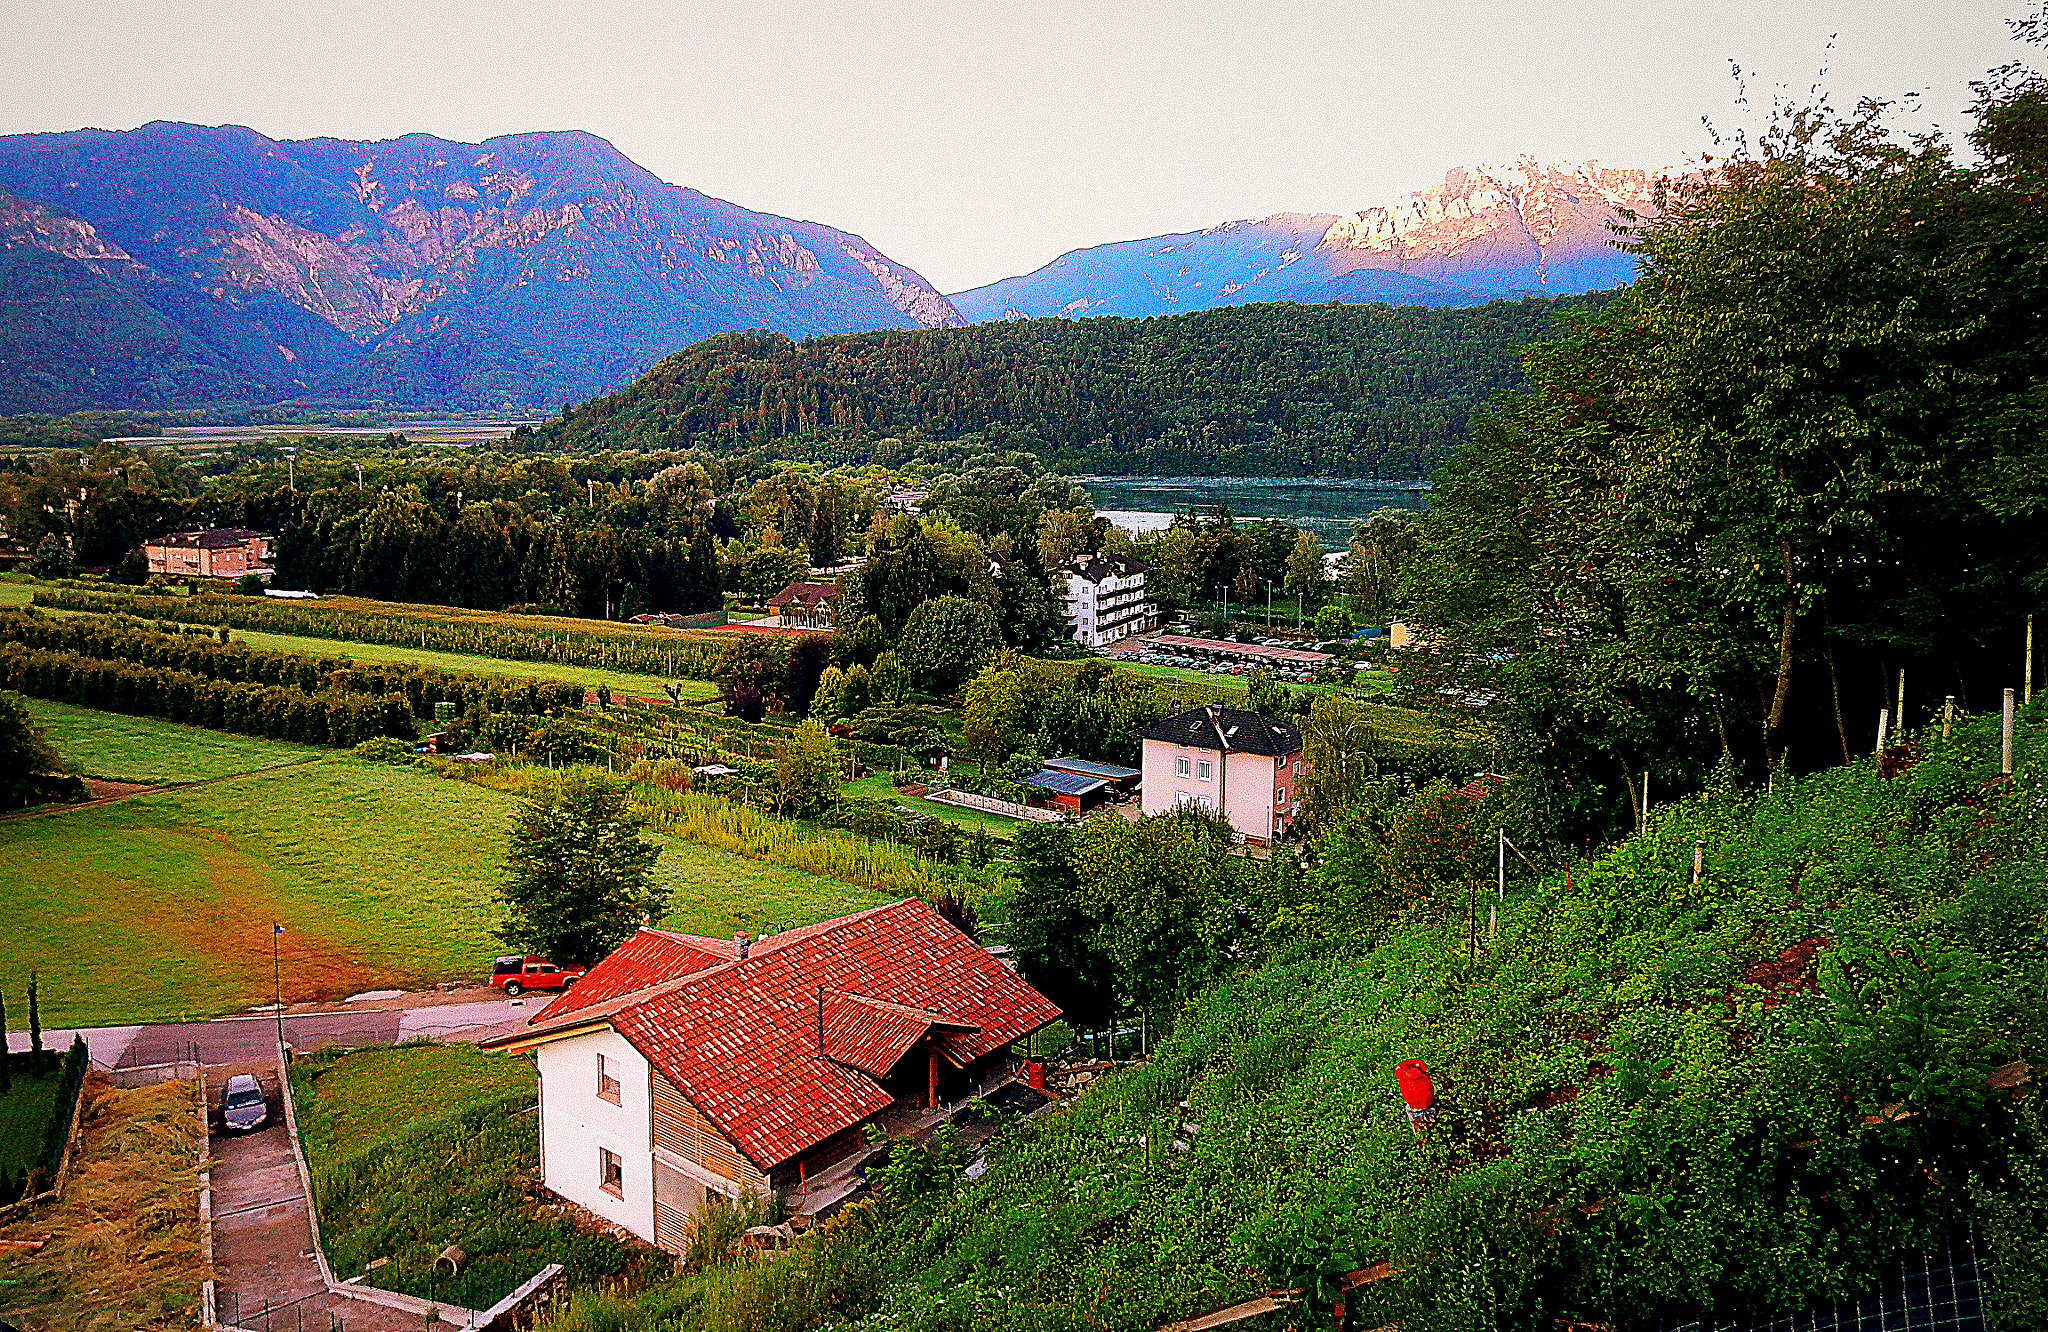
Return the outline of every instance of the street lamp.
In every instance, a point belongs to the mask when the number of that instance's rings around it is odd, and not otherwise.
[[[273,1007],[276,1025],[277,1040],[281,1059],[283,1057],[284,1043],[282,1028],[281,973],[279,958],[278,937],[283,931],[282,925],[274,921],[272,936],[274,991]]]
[[[287,456],[288,470],[288,489],[295,492],[295,455],[298,450],[294,447],[286,447],[281,450]]]

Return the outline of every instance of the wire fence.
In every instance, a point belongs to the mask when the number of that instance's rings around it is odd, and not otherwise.
[[[1993,1332],[1988,1315],[1982,1256],[1973,1235],[1959,1230],[1946,1235],[1939,1250],[1907,1257],[1896,1274],[1862,1297],[1832,1301],[1787,1317],[1691,1322],[1672,1328],[1667,1332]]]
[[[225,1290],[217,1295],[217,1318],[219,1326],[245,1329],[249,1332],[346,1332],[346,1322],[334,1308],[307,1309],[307,1301],[321,1298],[328,1294],[324,1290],[296,1301],[278,1302],[267,1297],[244,1300],[237,1291]]]

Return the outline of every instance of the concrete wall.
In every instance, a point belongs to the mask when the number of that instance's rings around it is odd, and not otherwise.
[[[544,1181],[551,1190],[653,1243],[655,1236],[651,1141],[650,1069],[645,1059],[620,1035],[608,1030],[539,1045],[535,1052],[541,1080],[540,1113]],[[607,1149],[619,1157],[624,1173],[619,1197],[599,1187],[599,1149]],[[598,1095],[598,1054],[603,1054],[620,1085],[620,1102],[616,1105]]]

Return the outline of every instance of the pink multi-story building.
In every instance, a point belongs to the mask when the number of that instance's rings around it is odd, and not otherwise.
[[[1142,742],[1142,810],[1148,816],[1188,805],[1223,814],[1247,843],[1267,845],[1286,834],[1298,805],[1298,783],[1304,769],[1300,728],[1253,712],[1210,705],[1157,721],[1137,732]]]

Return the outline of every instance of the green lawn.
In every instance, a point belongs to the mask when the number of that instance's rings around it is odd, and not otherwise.
[[[95,806],[0,822],[0,902],[8,903],[8,926],[0,932],[0,977],[42,971],[43,1021],[51,1027],[170,1019],[231,1011],[266,1001],[271,993],[270,923],[282,923],[283,984],[287,998],[330,999],[367,989],[478,977],[501,946],[491,933],[503,918],[494,898],[514,797],[405,766],[375,764],[333,753],[318,763],[265,770]],[[673,890],[667,927],[714,936],[807,923],[871,906],[886,899],[870,890],[691,842],[665,839],[655,874]],[[152,772],[198,771],[219,742],[248,745],[259,759],[289,748],[166,725]],[[133,720],[69,708],[84,733]],[[167,739],[180,738],[201,756],[181,760]]]
[[[18,1177],[38,1163],[49,1122],[57,1107],[57,1094],[63,1083],[62,1073],[54,1068],[46,1076],[31,1077],[17,1069],[9,1091],[0,1095],[0,1174]],[[11,1201],[7,1194],[0,1192],[0,1202]]]
[[[342,1158],[379,1139],[399,1133],[417,1121],[439,1117],[455,1107],[521,1093],[536,1095],[539,1077],[529,1058],[482,1053],[471,1044],[404,1046],[353,1051],[315,1069],[307,1083],[313,1093],[300,1108],[300,1124],[310,1157],[323,1162]]]
[[[877,775],[842,784],[841,792],[848,797],[878,799],[905,806],[969,828],[984,828],[994,835],[1008,839],[1019,826],[1021,821],[1000,815],[925,799],[905,796],[892,786],[888,778]]]
[[[766,861],[752,859],[694,841],[654,835],[664,849],[655,867],[655,876],[671,888],[671,910],[659,923],[661,928],[725,939],[738,932],[759,933],[768,925],[794,927],[866,909],[893,899],[870,889]]]
[[[104,712],[26,697],[24,704],[67,761],[90,776],[150,783],[188,783],[314,760],[334,752],[207,730],[146,718]]]

